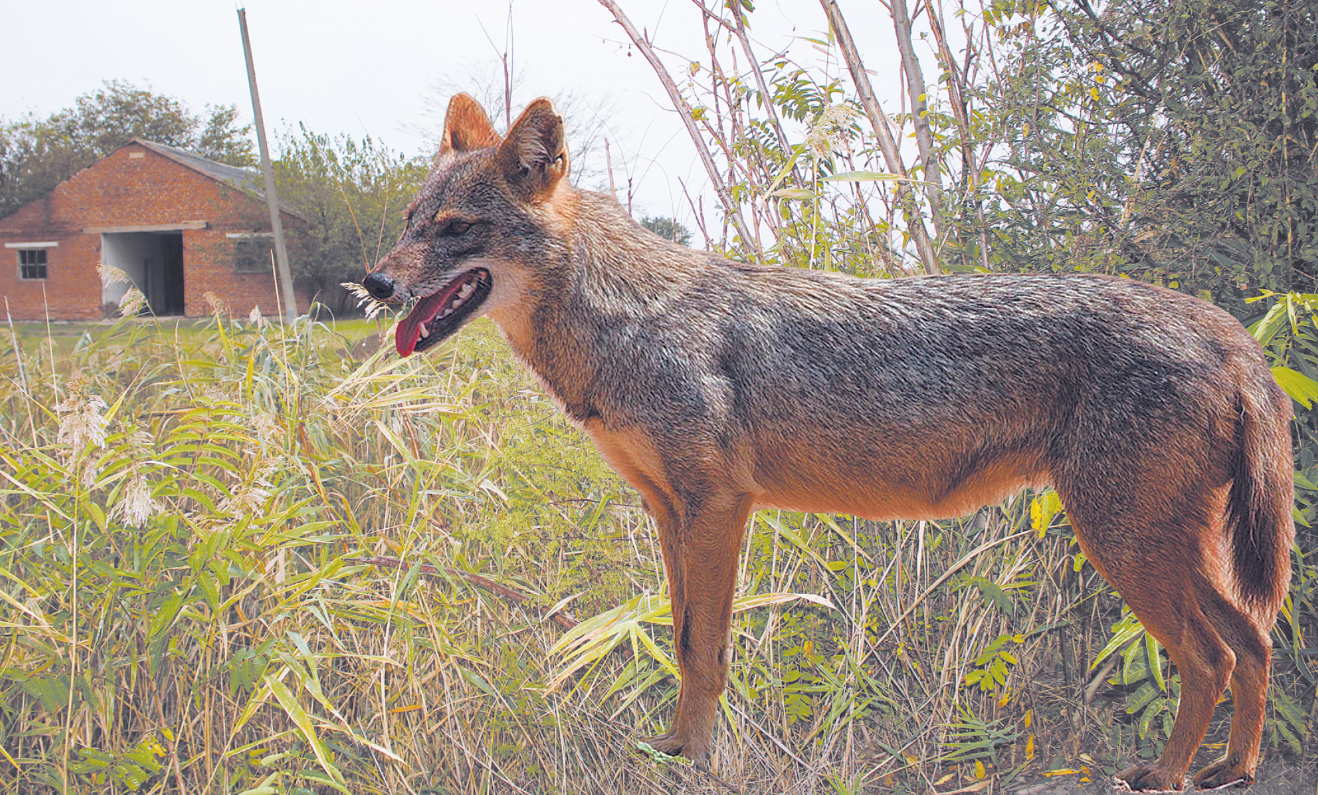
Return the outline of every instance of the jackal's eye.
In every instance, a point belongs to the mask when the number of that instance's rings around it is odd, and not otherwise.
[[[446,237],[454,237],[466,234],[473,226],[471,222],[460,219],[451,219],[442,223],[439,231],[440,235]]]

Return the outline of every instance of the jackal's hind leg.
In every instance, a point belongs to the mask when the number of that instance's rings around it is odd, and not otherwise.
[[[1231,674],[1230,687],[1233,713],[1227,751],[1224,758],[1203,768],[1194,777],[1195,786],[1202,790],[1216,790],[1235,786],[1244,787],[1253,783],[1261,744],[1271,654],[1270,611],[1258,609],[1242,609],[1237,602],[1216,592],[1201,595],[1200,602],[1204,607],[1204,614],[1235,653],[1235,667]]]
[[[1087,557],[1124,599],[1146,630],[1166,648],[1181,677],[1181,692],[1175,721],[1162,755],[1152,763],[1133,766],[1117,774],[1119,782],[1135,792],[1182,791],[1189,766],[1208,729],[1216,703],[1231,679],[1238,656],[1213,622],[1213,606],[1220,600],[1204,557],[1212,554],[1202,539],[1214,537],[1211,527],[1196,526],[1203,516],[1222,515],[1215,505],[1206,510],[1201,505],[1212,500],[1212,494],[1177,506],[1169,500],[1161,517],[1148,509],[1148,501],[1137,512],[1117,499],[1097,500],[1093,490],[1063,499]]]
[[[1117,775],[1134,792],[1182,791],[1190,763],[1206,732],[1217,700],[1225,689],[1234,664],[1234,655],[1213,629],[1201,618],[1187,620],[1187,614],[1199,612],[1194,604],[1180,605],[1184,610],[1150,610],[1148,602],[1138,597],[1134,601],[1127,597],[1128,602],[1147,630],[1167,648],[1181,675],[1181,693],[1175,722],[1162,756],[1152,764],[1134,766]],[[1125,597],[1128,590],[1115,583]]]

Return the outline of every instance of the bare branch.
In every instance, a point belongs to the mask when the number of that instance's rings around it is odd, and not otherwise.
[[[925,191],[930,205],[931,218],[936,238],[942,239],[942,195],[940,167],[928,119],[927,91],[921,67],[913,45],[912,35],[912,20],[905,0],[891,0],[891,13],[911,104],[916,141],[920,154]]]
[[[835,0],[820,0],[852,77],[861,103],[878,139],[881,151],[889,171],[903,178],[909,178],[890,130],[890,121],[880,107],[853,40]],[[904,180],[897,183],[896,191],[905,215],[907,224],[925,272],[931,274],[941,273],[937,259],[918,207]]]
[[[739,205],[732,197],[696,125],[693,110],[682,96],[676,83],[656,54],[648,41],[635,27],[615,0],[599,0],[611,13],[650,64],[663,85],[683,122],[727,215],[736,227],[738,235],[745,245],[754,245],[754,239],[742,216]]]

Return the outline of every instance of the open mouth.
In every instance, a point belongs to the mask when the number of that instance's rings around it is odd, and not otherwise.
[[[437,344],[457,330],[489,295],[492,288],[492,278],[490,272],[481,267],[463,273],[435,294],[422,298],[403,321],[398,325],[396,333],[396,347],[399,354],[405,357],[416,351],[422,351]]]

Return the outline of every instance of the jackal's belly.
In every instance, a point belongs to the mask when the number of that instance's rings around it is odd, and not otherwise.
[[[981,507],[997,503],[1027,487],[1044,485],[1050,480],[1038,457],[1025,454],[1009,453],[958,461],[920,461],[918,455],[903,459],[887,456],[821,458],[816,455],[760,456],[754,479],[761,490],[757,505],[809,512],[851,514],[874,520],[908,519],[915,520],[945,519],[968,515]]]

